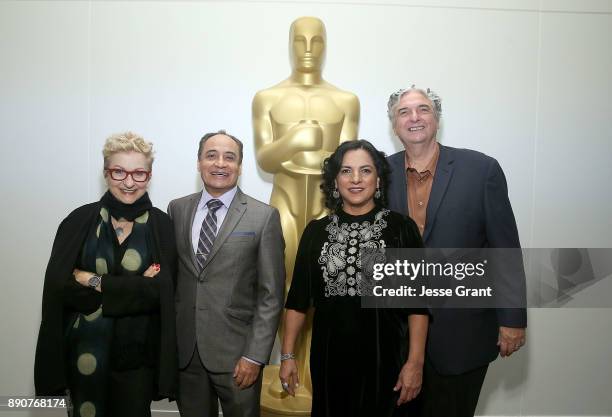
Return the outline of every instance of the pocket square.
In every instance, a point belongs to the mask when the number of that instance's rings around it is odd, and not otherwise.
[[[234,231],[229,235],[232,236],[255,236],[256,233],[253,231]]]

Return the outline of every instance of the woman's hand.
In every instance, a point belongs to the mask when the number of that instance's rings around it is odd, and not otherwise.
[[[412,400],[420,393],[422,384],[423,372],[423,367],[422,363],[420,364],[407,361],[402,368],[398,377],[394,390],[396,392],[401,390],[400,396],[397,402],[397,406]]]
[[[91,272],[79,270],[80,269],[75,268],[73,271],[73,275],[76,281],[80,284],[84,286],[88,286],[89,280],[94,274]]]
[[[281,358],[286,357],[281,362],[279,376],[284,390],[292,396],[295,396],[295,391],[299,386],[298,368],[297,363],[293,354],[297,337],[306,319],[306,312],[291,309],[287,309],[285,313],[284,322],[284,332],[281,350],[282,354]]]
[[[282,361],[280,366],[279,377],[284,390],[291,396],[295,396],[295,391],[299,386],[299,381],[297,364],[295,359],[288,359]]]
[[[89,282],[90,278],[94,276],[94,273],[80,270],[76,268],[73,271],[73,275],[76,281],[83,286],[92,288],[90,286],[89,287]],[[101,285],[96,286],[98,287],[93,288],[94,289],[99,292],[101,292]]]
[[[155,277],[160,271],[160,265],[155,263],[153,264],[151,264],[147,270],[143,273],[143,276],[151,278]]]

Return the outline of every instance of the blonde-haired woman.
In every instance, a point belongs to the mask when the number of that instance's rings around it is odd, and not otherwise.
[[[35,366],[35,385],[37,395],[70,395],[74,415],[85,417],[150,416],[150,404],[152,400],[175,397],[176,366],[174,288],[176,253],[173,231],[169,217],[151,204],[147,192],[153,160],[152,144],[135,134],[127,132],[109,137],[104,146],[104,177],[109,188],[99,201],[77,208],[64,219],[58,228],[45,276],[42,306],[42,319],[37,344]]]

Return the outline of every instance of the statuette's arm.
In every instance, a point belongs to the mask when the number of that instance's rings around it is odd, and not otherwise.
[[[360,112],[360,104],[359,100],[356,96],[352,96],[351,98],[347,100],[345,104],[341,106],[345,114],[345,118],[340,136],[339,144],[346,141],[351,140],[358,139],[358,131]]]
[[[295,124],[281,137],[275,138],[273,132],[269,106],[262,99],[258,93],[253,100],[253,119],[254,137],[257,161],[262,169],[267,172],[273,173],[277,173],[280,169],[283,162],[288,161],[298,152],[319,150],[321,148],[323,140],[323,132],[321,127],[316,120],[302,120]]]

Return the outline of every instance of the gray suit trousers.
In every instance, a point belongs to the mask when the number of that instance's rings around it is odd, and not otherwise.
[[[188,367],[179,371],[179,393],[178,404],[181,417],[215,417],[219,415],[218,405],[220,401],[224,417],[260,417],[260,395],[262,380],[262,373],[253,385],[243,390],[237,387],[234,381],[233,373],[221,373],[208,371],[204,366],[196,349]]]

